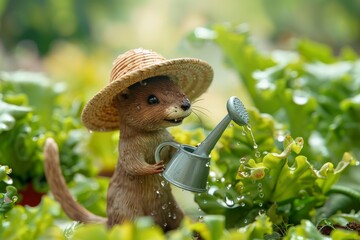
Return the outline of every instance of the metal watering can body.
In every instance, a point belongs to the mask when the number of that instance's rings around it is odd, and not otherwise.
[[[194,192],[202,192],[206,191],[206,186],[210,168],[210,156],[200,156],[193,153],[197,148],[188,145],[180,144],[173,142],[164,142],[157,147],[155,154],[155,158],[158,163],[161,159],[160,158],[160,153],[163,148],[167,146],[171,146],[177,149],[177,152],[173,156],[167,165],[162,175],[167,181],[183,189]]]
[[[175,143],[176,142],[165,142],[160,144],[155,151],[155,159],[157,162],[161,161],[160,156],[161,149],[167,146],[171,146],[177,149],[177,151],[166,166],[164,171],[162,174],[165,179],[171,183],[183,189],[195,192],[202,192],[206,191],[207,180],[210,169],[210,153],[230,122],[232,120],[239,125],[249,125],[249,119],[247,111],[241,101],[236,97],[231,97],[227,103],[228,114],[214,129],[198,147]]]

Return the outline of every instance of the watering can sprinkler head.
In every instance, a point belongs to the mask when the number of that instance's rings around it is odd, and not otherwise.
[[[232,120],[240,126],[249,125],[249,118],[248,113],[244,105],[240,100],[240,99],[235,96],[231,96],[227,102],[227,108],[228,114]]]

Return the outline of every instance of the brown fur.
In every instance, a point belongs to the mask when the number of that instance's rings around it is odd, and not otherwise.
[[[131,221],[140,216],[151,216],[157,224],[161,226],[165,231],[177,228],[183,217],[183,213],[179,208],[173,196],[169,185],[160,174],[164,168],[163,162],[155,163],[154,154],[156,148],[161,142],[174,140],[165,128],[180,124],[183,118],[187,117],[191,112],[190,103],[177,85],[165,77],[155,77],[133,85],[118,95],[114,100],[116,105],[120,112],[119,117],[120,130],[119,153],[118,163],[110,182],[107,196],[107,223],[109,227],[127,220]],[[57,146],[54,141],[48,140],[45,146],[45,171],[48,182],[56,200],[60,202],[66,214],[72,219],[83,222],[104,222],[106,219],[94,215],[85,209],[73,199],[65,183],[59,167]],[[165,162],[169,161],[173,151],[169,148],[164,148],[161,153],[161,158]],[[148,99],[151,95],[156,96],[158,102],[149,105]]]

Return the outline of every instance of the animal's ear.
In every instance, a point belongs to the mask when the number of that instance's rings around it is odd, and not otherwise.
[[[118,100],[124,100],[128,99],[130,94],[130,90],[127,88],[126,88],[117,95]]]

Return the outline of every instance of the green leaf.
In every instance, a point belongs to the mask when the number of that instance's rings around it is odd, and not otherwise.
[[[291,199],[300,196],[301,190],[305,190],[312,187],[315,181],[316,177],[315,172],[310,164],[304,156],[297,156],[295,159],[295,164],[290,167],[285,164],[278,176],[277,182],[271,198],[271,201],[275,202],[279,202]],[[264,165],[270,169],[276,166],[268,165],[266,161]]]
[[[64,237],[61,229],[54,225],[54,218],[59,216],[60,210],[60,206],[52,200],[51,201],[48,197],[44,197],[40,205],[36,208],[24,207],[19,205],[15,206],[12,210],[7,213],[5,218],[0,219],[0,239],[22,239],[26,240],[37,239],[64,239]]]
[[[307,220],[303,220],[300,225],[292,227],[289,229],[287,234],[284,238],[284,240],[306,239],[321,240],[332,239],[328,237],[326,237],[320,233],[318,229],[309,221]]]
[[[234,230],[230,231],[230,239],[264,239],[265,234],[272,234],[273,230],[272,225],[269,219],[266,215],[261,215],[256,218],[255,222],[251,223],[246,226],[239,229]]]
[[[221,215],[205,215],[203,219],[204,222],[210,232],[210,239],[224,239],[225,235],[226,235],[225,224],[225,217]],[[202,235],[203,238],[206,238],[203,235],[207,235],[204,233]]]
[[[16,202],[18,199],[17,194],[17,190],[15,187],[11,186],[7,186],[6,189],[6,193],[2,194],[0,194],[0,215],[4,215],[8,212],[14,207]]]
[[[4,131],[8,131],[12,129],[15,125],[16,119],[19,119],[23,117],[31,111],[31,109],[27,107],[20,106],[9,104],[5,102],[3,102],[0,98],[0,134]]]
[[[9,92],[14,92],[24,94],[26,94],[28,101],[28,103],[40,117],[39,121],[40,121],[43,126],[51,127],[51,120],[54,110],[56,107],[56,99],[60,93],[64,91],[64,84],[60,83],[51,83],[47,77],[43,73],[23,72],[20,71],[11,73],[9,72],[0,72],[0,79],[3,85],[4,91]]]
[[[322,166],[320,170],[316,172],[319,177],[316,181],[316,183],[320,188],[324,194],[328,192],[334,184],[338,181],[340,177],[342,172],[348,167],[351,166],[355,166],[359,164],[350,153],[344,153],[342,160],[340,161],[335,169],[334,168],[332,163],[327,163]]]
[[[334,62],[335,60],[331,49],[329,46],[322,44],[309,40],[304,39],[298,42],[298,47],[297,45],[298,50],[302,57],[303,57],[308,61],[310,62],[315,61],[320,61],[326,63]]]
[[[1,166],[0,164],[0,181],[2,181],[8,184],[12,184],[12,180],[11,179],[8,175],[12,172],[12,168],[11,170],[8,166]]]
[[[358,239],[359,237],[359,235],[357,231],[349,231],[340,229],[336,229],[332,231],[330,237],[331,235],[331,239]]]
[[[145,217],[140,217],[134,223],[126,222],[120,225],[117,225],[110,229],[108,229],[106,225],[102,224],[88,224],[79,226],[74,232],[71,238],[75,240],[79,239],[85,239],[94,240],[98,239],[117,240],[127,240],[134,239],[132,240],[153,239],[157,239],[161,240],[165,239],[165,235],[160,227],[155,225],[151,218]]]

